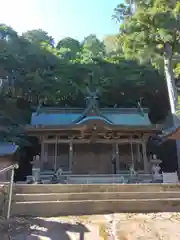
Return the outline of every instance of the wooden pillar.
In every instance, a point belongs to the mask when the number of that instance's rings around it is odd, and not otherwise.
[[[141,162],[141,157],[140,148],[140,144],[138,143],[137,142],[136,147],[137,161],[140,162]]]
[[[135,168],[134,157],[133,144],[132,140],[130,140],[130,144],[131,154],[131,161],[133,168]]]
[[[142,144],[142,149],[143,157],[144,165],[144,169],[145,173],[149,173],[149,167],[147,155],[146,148],[146,141],[147,140],[143,139]]]
[[[42,136],[41,139],[41,149],[40,160],[40,164],[42,168],[42,166],[44,161],[45,151],[44,138],[44,136]]]
[[[120,169],[120,163],[119,150],[119,146],[117,142],[115,145],[115,154],[116,168],[116,173],[119,173]]]
[[[69,171],[73,172],[72,171],[72,167],[73,155],[73,143],[71,140],[69,143]]]
[[[55,172],[57,169],[57,151],[58,139],[56,135],[55,148],[55,155],[54,168]]]

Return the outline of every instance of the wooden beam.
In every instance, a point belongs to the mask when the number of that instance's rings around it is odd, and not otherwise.
[[[43,163],[44,159],[44,154],[45,150],[44,145],[45,143],[43,135],[41,138],[41,157],[40,155],[41,165]]]
[[[55,172],[57,169],[57,150],[58,140],[56,136],[55,143],[55,154],[54,167]]]
[[[70,140],[69,145],[69,171],[72,171],[72,167],[73,155],[73,144],[72,140]]]
[[[131,140],[134,143],[138,143],[142,144],[142,139],[117,139],[119,140],[113,139],[108,139],[110,140],[104,139],[98,139],[94,142],[97,143],[109,144],[116,143],[122,143],[120,144],[126,143],[130,143]],[[64,143],[69,144],[72,140],[72,143],[76,143],[81,144],[88,143],[91,141],[87,139],[71,139],[73,140],[67,139],[57,139],[58,143],[62,143],[62,144]],[[43,142],[48,143],[55,143],[55,140],[53,139],[47,139]]]
[[[142,143],[143,160],[144,162],[144,169],[145,173],[149,173],[149,167],[147,155],[146,148],[146,143],[144,140]]]
[[[120,163],[119,150],[119,146],[117,142],[115,145],[115,151],[116,165],[116,173],[119,173],[120,169]]]
[[[58,133],[65,132],[72,132],[72,131],[76,132],[87,131],[91,131],[92,129],[92,127],[91,126],[87,127],[86,125],[81,126],[77,125],[69,126],[55,126],[51,125],[53,126],[48,126],[36,127],[30,127],[25,129],[26,132],[30,134],[33,133],[33,134],[38,133],[42,134],[42,133],[46,132],[47,133],[55,133],[60,132]],[[123,126],[117,125],[112,125],[114,126],[107,125],[107,126],[105,125],[103,129],[101,124],[101,128],[97,131],[104,132],[108,131],[113,132],[122,132],[120,133],[127,132],[133,133],[135,132],[151,134],[152,133],[156,133],[161,132],[162,128],[162,126],[129,126],[121,125]]]

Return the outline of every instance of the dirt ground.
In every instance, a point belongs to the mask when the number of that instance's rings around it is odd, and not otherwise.
[[[125,240],[179,240],[180,238],[180,213],[159,213],[157,214],[117,214],[116,217],[117,218],[116,235],[119,237],[116,239]]]
[[[8,222],[0,221],[0,240],[99,240],[97,239],[104,240],[180,240],[180,213],[159,213],[155,214],[151,214],[117,214],[105,215],[81,216],[77,217],[73,216],[50,218],[15,218]]]

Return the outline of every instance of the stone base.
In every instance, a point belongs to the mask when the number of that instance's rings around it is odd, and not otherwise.
[[[50,216],[73,215],[103,214],[118,212],[162,212],[171,211],[180,212],[180,184],[107,184],[84,185],[76,184],[72,185],[62,184],[39,184],[35,185],[21,184],[20,185],[16,184],[14,191],[16,194],[13,198],[14,200],[12,206],[12,214],[16,216],[18,215],[37,216]]]

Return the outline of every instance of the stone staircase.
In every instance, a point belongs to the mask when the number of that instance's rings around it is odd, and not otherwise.
[[[41,217],[50,216],[75,215],[102,214],[125,212],[159,212],[180,211],[180,184],[138,184],[98,184],[92,185],[88,184],[84,185],[76,184],[68,185],[70,184],[40,184],[36,185],[24,184],[16,184],[14,190],[12,209],[12,215],[18,216],[22,215],[29,216],[43,216]]]

